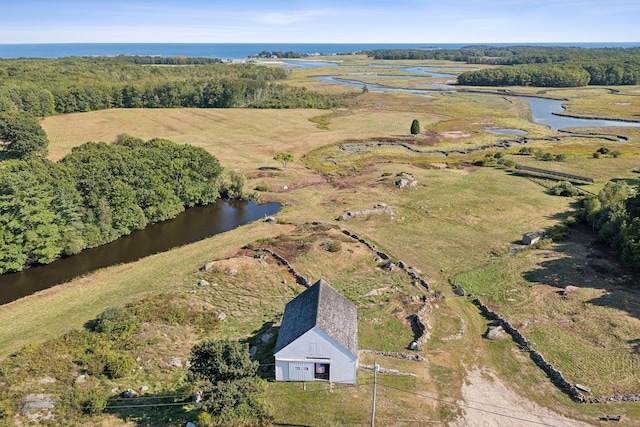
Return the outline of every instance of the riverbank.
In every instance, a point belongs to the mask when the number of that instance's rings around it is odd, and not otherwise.
[[[234,253],[242,246],[258,238],[268,238],[290,230],[290,226],[256,222],[201,241],[165,252],[149,256],[137,261],[102,269],[82,277],[0,306],[0,358],[4,358],[28,344],[33,344],[59,336],[71,329],[81,329],[88,320],[92,319],[109,307],[117,307],[149,294],[189,287],[198,282],[195,275],[200,267],[211,260],[212,254],[219,256]]]
[[[98,269],[124,263],[129,263],[150,255],[201,240],[277,213],[281,206],[276,203],[268,203],[257,205],[250,201],[240,200],[219,200],[212,204],[190,208],[180,214],[176,218],[153,224],[101,246],[85,250],[75,255],[59,259],[49,264],[25,269],[20,272],[0,275],[0,305],[6,304],[34,293],[88,274]]]

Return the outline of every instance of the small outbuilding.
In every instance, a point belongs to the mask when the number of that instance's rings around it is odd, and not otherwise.
[[[523,234],[522,241],[523,244],[528,245],[532,245],[536,243],[540,240],[544,233],[543,231],[533,231],[535,232],[530,232]]]
[[[286,305],[275,348],[275,376],[277,381],[310,381],[323,380],[340,383],[355,384],[358,355],[357,326],[357,311],[355,305],[343,296],[325,281],[321,279]]]

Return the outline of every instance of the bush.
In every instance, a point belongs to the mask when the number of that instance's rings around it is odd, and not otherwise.
[[[502,159],[498,160],[497,164],[502,166],[506,168],[514,168],[516,165],[517,164],[513,161],[508,159],[500,158]]]
[[[572,197],[578,196],[580,194],[580,190],[568,181],[563,181],[556,184],[549,189],[550,194],[559,196]]]
[[[550,228],[548,232],[548,236],[554,241],[558,241],[563,240],[567,238],[569,233],[569,230],[566,224],[559,224]]]
[[[96,415],[102,413],[107,405],[108,401],[108,397],[98,392],[92,391],[89,397],[85,398],[81,403],[82,413],[88,415]]]
[[[137,319],[128,311],[121,308],[108,308],[97,317],[91,324],[93,331],[104,334],[111,339],[114,340],[124,339],[132,334],[137,329],[138,325]]]
[[[325,249],[330,252],[340,252],[342,248],[342,245],[340,241],[334,240],[329,240],[325,245]]]
[[[109,351],[102,354],[101,359],[104,364],[104,373],[111,379],[121,378],[130,373],[135,369],[136,363],[132,356],[121,351]]]
[[[268,192],[269,190],[269,188],[265,185],[258,185],[254,187],[255,191]]]

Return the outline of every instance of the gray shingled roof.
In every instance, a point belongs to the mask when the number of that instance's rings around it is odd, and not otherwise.
[[[275,348],[275,354],[314,327],[318,327],[354,355],[358,353],[357,334],[357,311],[355,305],[333,288],[325,281],[320,279],[312,286],[292,300],[286,305]]]

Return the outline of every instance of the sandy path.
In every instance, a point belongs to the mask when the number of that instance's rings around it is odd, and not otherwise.
[[[536,404],[518,395],[510,390],[493,374],[475,369],[469,373],[462,389],[464,400],[464,416],[450,426],[455,427],[507,427],[522,426],[589,427],[593,425],[571,419]],[[487,378],[488,374],[493,380]]]

